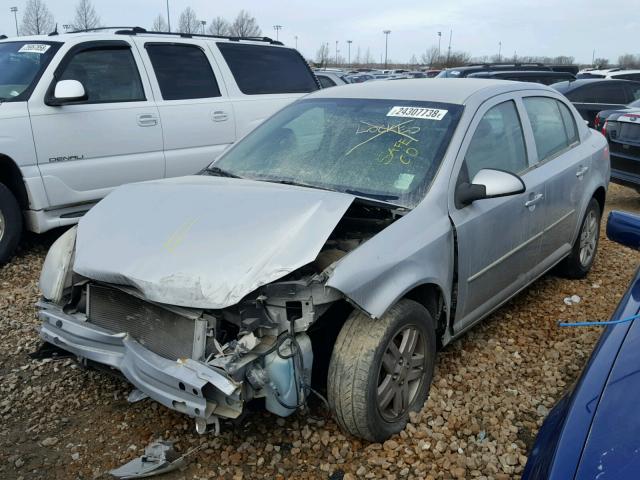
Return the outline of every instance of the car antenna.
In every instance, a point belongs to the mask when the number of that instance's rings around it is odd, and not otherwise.
[[[59,35],[58,30],[58,24],[56,23],[54,31],[48,34],[48,36],[55,36]]]

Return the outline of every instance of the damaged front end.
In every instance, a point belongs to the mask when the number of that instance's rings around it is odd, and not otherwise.
[[[39,303],[41,324],[40,335],[44,340],[76,355],[82,363],[115,368],[137,389],[167,407],[193,417],[198,431],[203,433],[212,423],[217,430],[219,418],[239,418],[247,401],[263,397],[267,410],[284,418],[306,403],[311,387],[314,350],[309,330],[321,325],[335,303],[348,301],[341,292],[325,285],[340,259],[403,215],[391,207],[378,206],[356,199],[333,226],[314,260],[247,294],[237,303],[221,308],[195,308],[165,304],[150,300],[135,286],[98,281],[67,269],[64,279],[57,275],[54,279],[63,286],[58,289],[40,285],[46,297]],[[69,238],[60,238],[67,248],[51,249],[68,253]],[[49,268],[43,270],[43,284],[52,275]],[[46,293],[61,291],[61,295],[48,298]],[[58,266],[59,260],[52,259],[48,263]],[[72,253],[68,264],[74,264]]]

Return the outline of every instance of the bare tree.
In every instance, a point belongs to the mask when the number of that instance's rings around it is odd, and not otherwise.
[[[361,64],[361,50],[360,46],[358,46],[354,61],[353,62],[354,65],[358,65]]]
[[[375,61],[370,51],[370,48],[367,48],[366,52],[364,56],[363,63],[368,66],[372,65]]]
[[[245,10],[241,10],[230,27],[230,34],[234,36],[243,37],[258,37],[262,35],[262,31],[258,25],[256,19]]]
[[[75,17],[72,23],[74,30],[86,30],[100,27],[100,19],[95,10],[95,9],[90,0],[80,0],[75,9]]]
[[[316,53],[316,58],[315,62],[321,69],[327,66],[329,59],[330,52],[329,51],[329,47],[328,43],[323,43]]]
[[[222,17],[218,16],[213,19],[210,23],[208,29],[208,33],[212,35],[230,35],[230,25],[228,21]]]
[[[152,30],[158,32],[166,32],[168,29],[168,25],[164,18],[161,14],[158,14],[153,23]]]
[[[608,67],[610,63],[609,59],[605,58],[596,58],[594,61],[594,65],[599,67],[600,68],[606,68]]]
[[[52,15],[45,4],[42,0],[28,0],[26,4],[25,11],[22,19],[22,23],[20,33],[23,35],[32,35],[47,34],[53,31],[54,27],[54,19]]]
[[[428,66],[436,65],[439,61],[439,51],[438,47],[434,45],[427,49],[426,52],[421,55],[421,62]]]
[[[201,24],[197,17],[196,13],[191,7],[187,7],[180,15],[179,20],[179,24],[178,31],[181,33],[188,33],[186,34],[198,33],[200,28]]]
[[[619,56],[618,61],[619,66],[626,69],[631,68],[640,68],[640,55],[629,54],[626,54]]]
[[[412,54],[412,55],[409,61],[409,65],[414,66],[418,65],[418,60],[415,54]]]

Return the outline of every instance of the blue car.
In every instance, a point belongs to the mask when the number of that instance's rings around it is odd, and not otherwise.
[[[522,480],[555,479],[601,479],[639,479],[640,473],[640,319],[627,321],[637,317],[640,312],[640,269],[599,340],[584,371],[572,390],[559,401],[541,427],[523,474]],[[640,249],[640,216],[622,212],[612,212],[608,218],[607,234],[610,239],[636,249]]]

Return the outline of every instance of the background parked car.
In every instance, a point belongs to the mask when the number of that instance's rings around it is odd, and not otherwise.
[[[571,73],[539,70],[540,71],[488,71],[475,73],[468,75],[468,78],[488,78],[537,83],[546,85],[550,85],[558,82],[575,80],[575,76]]]
[[[0,41],[0,127],[3,139],[0,146],[0,264],[7,260],[21,237],[24,217],[27,230],[39,233],[61,226],[73,224],[94,204],[116,186],[125,183],[197,173],[229,146],[273,113],[304,94],[320,87],[306,62],[297,51],[272,40],[234,39],[196,35],[158,34],[135,28],[130,30],[102,30],[43,37],[26,37]]]
[[[603,126],[609,115],[620,112],[630,111],[636,109],[640,108],[640,99],[630,103],[623,108],[619,108],[610,110],[604,110],[599,112],[596,116],[594,122],[594,128],[599,131]]]
[[[313,70],[322,88],[329,88],[335,86],[349,84],[348,77],[346,74],[334,71],[318,70]]]
[[[522,70],[527,71],[551,71],[552,69],[548,66],[541,63],[485,63],[481,64],[476,64],[442,70],[437,76],[437,78],[461,78],[466,77],[473,73],[488,71],[518,71]]]
[[[602,334],[581,376],[574,386],[550,412],[539,432],[522,476],[522,480],[562,480],[569,479],[582,480],[602,478],[621,480],[636,480],[640,471],[639,439],[640,423],[637,406],[640,395],[640,378],[637,373],[640,362],[640,319],[608,326]],[[640,216],[621,212],[611,212],[608,222],[607,233],[610,239],[635,249],[640,248]],[[635,277],[610,320],[617,321],[633,317],[640,313],[640,269]]]
[[[611,163],[611,181],[634,188],[640,193],[640,108],[610,113],[604,122],[602,128],[602,132],[609,142]]]
[[[620,108],[640,98],[640,82],[625,80],[595,79],[577,79],[579,80],[556,83],[551,86],[563,94],[572,102],[583,118],[587,121],[589,126],[593,128],[595,124],[595,117],[600,111]]]
[[[584,70],[578,73],[577,78],[590,78],[613,79],[618,79],[640,81],[640,70],[627,70],[620,68],[610,68],[612,69],[598,70]]]

